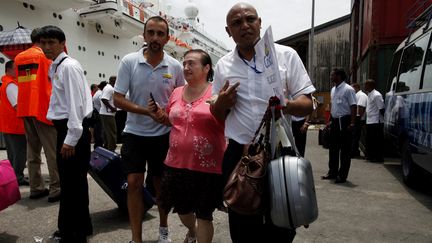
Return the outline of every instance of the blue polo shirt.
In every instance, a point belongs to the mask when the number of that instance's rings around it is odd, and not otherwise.
[[[127,54],[121,61],[118,72],[117,80],[114,88],[115,92],[125,95],[128,94],[128,99],[133,102],[141,106],[147,107],[147,102],[150,97],[150,92],[152,93],[156,101],[161,107],[165,108],[171,94],[176,87],[183,86],[185,82],[182,69],[182,65],[175,59],[164,52],[164,57],[161,63],[155,67],[151,66],[144,57],[143,53],[144,49],[140,49],[138,52]],[[148,116],[134,113],[128,112],[124,132],[142,136],[159,136],[165,134],[170,131],[171,128],[156,122]]]

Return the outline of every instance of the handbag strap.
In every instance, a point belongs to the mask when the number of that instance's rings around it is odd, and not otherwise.
[[[259,126],[256,131],[252,140],[251,143],[255,143],[253,142],[257,140],[256,139],[261,130],[264,125],[266,126],[270,123],[271,119],[270,105],[269,105],[266,110],[265,114],[264,114]],[[269,142],[269,136],[268,138],[269,133],[266,128],[264,139],[264,142]]]
[[[265,150],[268,158],[272,158],[274,154],[275,150],[275,145],[274,147],[270,141],[271,138],[273,143],[276,137],[275,132],[275,112],[276,108],[280,103],[280,99],[275,96],[270,97],[268,106],[259,126],[255,133],[255,134],[250,144],[259,144],[258,147],[255,146],[251,148],[255,150],[259,147]],[[263,128],[264,125],[264,137],[260,136],[257,142],[255,142],[258,136]],[[264,138],[264,141],[261,140]]]

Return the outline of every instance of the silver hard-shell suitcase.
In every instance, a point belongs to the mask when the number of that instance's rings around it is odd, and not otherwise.
[[[270,163],[268,168],[270,206],[271,219],[275,225],[284,228],[294,229],[301,226],[307,226],[318,218],[318,210],[312,170],[310,162],[306,159],[300,157],[290,156],[283,156],[274,160]]]
[[[268,166],[268,184],[269,202],[271,219],[275,225],[283,228],[294,229],[301,226],[307,226],[318,218],[318,208],[311,164],[310,161],[300,156],[296,147],[290,124],[290,117],[285,117],[282,113],[278,122],[273,121],[273,125],[272,130],[274,135],[271,137],[278,138],[272,141],[272,148],[280,147],[279,153],[274,152],[273,155],[280,154],[291,154],[286,151],[293,151],[297,156],[284,155],[280,156],[275,156]],[[282,146],[275,146],[279,144]]]

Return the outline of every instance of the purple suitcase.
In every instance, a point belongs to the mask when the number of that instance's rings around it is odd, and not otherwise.
[[[97,147],[91,154],[90,167],[89,173],[91,176],[97,183],[110,197],[117,204],[120,209],[127,210],[127,182],[126,175],[122,172],[121,163],[121,159],[120,155],[114,152],[108,150],[101,147]],[[146,211],[150,209],[155,203],[153,197],[145,187],[143,187],[143,198],[144,206]]]

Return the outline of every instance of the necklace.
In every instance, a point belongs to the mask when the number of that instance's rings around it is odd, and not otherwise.
[[[187,102],[191,104],[193,103],[200,98],[201,98],[207,89],[209,85],[209,84],[207,81],[206,84],[200,89],[196,92],[192,91],[192,87],[191,86],[187,84],[184,89],[183,95],[183,99]]]

